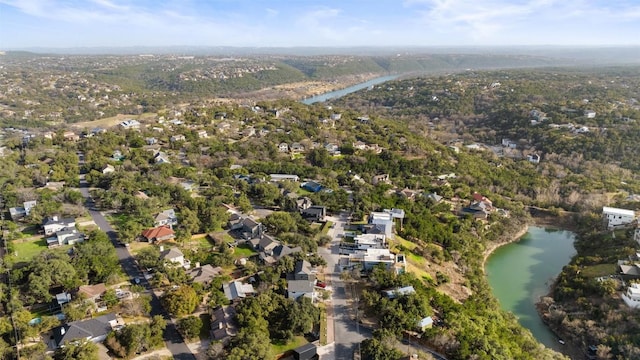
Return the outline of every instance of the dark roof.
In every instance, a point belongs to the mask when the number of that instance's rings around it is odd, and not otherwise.
[[[317,346],[312,343],[308,343],[306,344],[301,346],[293,350],[294,352],[295,358],[298,360],[305,360],[314,359],[314,358],[317,354]]]
[[[111,313],[92,319],[80,321],[75,321],[61,326],[53,330],[55,342],[59,346],[66,342],[70,342],[81,339],[94,338],[106,335],[113,330],[109,322],[116,320],[115,314]]]
[[[275,248],[274,247],[273,255],[277,258],[278,258],[295,253],[300,252],[302,251],[301,247],[290,248],[289,246],[285,245],[280,245]]]

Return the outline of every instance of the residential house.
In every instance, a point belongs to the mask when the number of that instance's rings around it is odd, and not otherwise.
[[[155,154],[153,159],[155,164],[170,164],[169,156],[164,152],[160,151]]]
[[[54,191],[59,191],[63,189],[66,183],[64,182],[66,181],[59,181],[55,182],[48,182],[40,189],[48,189]]]
[[[292,181],[297,182],[300,180],[299,176],[295,175],[287,174],[270,174],[270,180],[274,182],[285,181]]]
[[[427,329],[432,327],[433,325],[433,318],[430,316],[426,317],[425,317],[418,321],[417,326],[418,330],[420,331],[424,331]]]
[[[95,285],[83,285],[78,288],[77,294],[83,296],[87,300],[91,301],[95,303],[99,300],[106,291],[106,287],[104,283],[100,283]]]
[[[293,154],[299,154],[304,152],[305,150],[305,148],[301,143],[295,142],[291,144],[290,148],[290,152]]]
[[[592,110],[585,110],[584,112],[584,116],[588,118],[595,118],[596,116],[596,112]]]
[[[507,138],[503,138],[501,144],[502,142],[502,146],[505,147],[513,149],[517,148],[517,143],[512,141],[511,140]]]
[[[632,223],[636,218],[635,211],[631,210],[609,207],[603,207],[602,211],[604,220],[606,224],[608,229],[612,229],[616,227],[628,225]]]
[[[391,269],[396,264],[396,258],[395,254],[391,253],[389,249],[369,248],[364,251],[359,251],[349,255],[349,263],[351,267],[356,267],[360,266],[363,270],[369,271],[382,263],[387,269]]]
[[[214,267],[208,264],[203,266],[199,266],[198,267],[196,263],[196,267],[188,271],[187,274],[193,283],[197,283],[205,285],[210,284],[213,279],[223,274],[223,269],[220,267]]]
[[[76,224],[75,219],[71,218],[61,218],[56,215],[55,216],[47,217],[44,219],[42,224],[45,235],[51,235],[65,228],[74,228]]]
[[[527,155],[527,160],[532,163],[537,164],[540,162],[540,155],[538,154],[531,154]]]
[[[622,298],[625,303],[630,307],[636,309],[640,309],[640,284],[632,283],[628,287],[626,292],[622,293]]]
[[[115,167],[113,165],[109,164],[108,164],[102,168],[102,172],[103,174],[107,174],[115,172]]]
[[[390,178],[389,174],[379,174],[381,175],[376,175],[372,177],[371,183],[374,185],[376,185],[380,183],[390,184]]]
[[[95,343],[101,342],[106,339],[107,335],[119,324],[115,314],[107,314],[92,319],[76,321],[68,323],[54,329],[53,330],[53,339],[55,347],[61,347],[65,344],[83,340],[88,340]]]
[[[46,238],[47,246],[51,248],[64,245],[73,245],[77,243],[83,242],[85,239],[85,235],[80,232],[74,227],[66,227],[56,231],[53,237]]]
[[[406,286],[404,287],[399,287],[394,289],[386,290],[382,291],[384,296],[388,298],[389,299],[393,299],[399,296],[404,296],[408,295],[415,294],[415,290],[413,286]]]
[[[63,306],[62,305],[66,304],[72,301],[72,297],[70,293],[66,292],[62,292],[55,295],[55,301],[59,309]]]
[[[114,150],[111,157],[112,157],[112,159],[117,161],[121,161],[125,159],[125,157],[120,150]]]
[[[119,125],[121,128],[126,130],[133,129],[139,129],[139,128],[141,124],[136,120],[131,119],[127,119],[127,120],[122,121]]]
[[[625,262],[618,265],[619,273],[622,279],[625,280],[629,280],[640,279],[640,264],[628,263]]]
[[[160,226],[158,227],[151,228],[142,232],[142,237],[151,243],[155,242],[166,241],[175,238],[175,234],[173,230],[168,226]]]
[[[322,189],[322,185],[316,182],[312,181],[308,181],[301,184],[300,187],[310,192],[314,193],[318,192]]]
[[[199,130],[197,133],[198,138],[203,139],[209,138],[208,137],[208,135],[206,130]]]
[[[430,200],[434,202],[434,203],[438,203],[443,200],[443,197],[434,192],[428,194],[426,194],[425,197]]]
[[[232,282],[223,284],[223,291],[225,296],[228,300],[233,301],[240,300],[255,293],[254,287],[250,284],[244,284],[237,280]]]
[[[303,296],[314,300],[315,296],[314,288],[316,279],[315,274],[312,272],[310,263],[304,259],[296,262],[293,273],[287,274],[287,297],[290,299],[297,299]]]
[[[218,307],[211,309],[211,328],[210,335],[215,340],[225,342],[237,334],[237,329],[235,328],[234,321],[235,312],[233,307],[224,307],[218,306]]]
[[[420,191],[406,188],[404,189],[399,191],[398,194],[399,195],[411,201],[415,200],[416,196],[420,194]]]
[[[257,238],[261,236],[263,232],[263,228],[262,224],[256,221],[249,217],[244,217],[239,224],[239,228],[243,237],[248,240],[250,239]]]
[[[161,226],[169,226],[172,230],[173,226],[178,225],[178,219],[174,209],[167,209],[157,214],[154,219],[154,226],[158,227]]]
[[[299,197],[301,198],[297,198],[296,201],[297,209],[301,211],[307,209],[313,205],[313,204],[310,198],[306,197]]]
[[[34,201],[28,201],[24,202],[22,207],[13,207],[9,209],[10,215],[12,220],[15,221],[19,220],[27,216],[29,216],[32,209],[34,207],[37,205],[37,201],[33,200]]]
[[[289,152],[289,148],[288,144],[283,142],[278,145],[278,151],[284,153]]]
[[[366,150],[367,148],[367,144],[361,141],[357,141],[352,144],[354,149],[359,150]]]
[[[332,120],[336,121],[341,119],[342,114],[340,113],[334,113],[330,115],[331,120]]]
[[[251,137],[255,135],[256,134],[256,130],[253,126],[249,126],[244,129],[243,128],[242,135],[244,137]]]
[[[182,134],[177,134],[170,137],[170,142],[185,141],[186,139],[186,137]]]
[[[479,219],[486,219],[491,212],[491,208],[488,207],[485,202],[474,202],[468,206],[461,209],[460,212],[461,215],[470,215],[474,217],[472,218]]]
[[[333,143],[327,143],[324,147],[327,151],[328,153],[334,155],[340,155],[339,147],[337,144]]]
[[[393,234],[393,228],[395,219],[404,219],[404,210],[400,209],[385,209],[381,212],[371,212],[369,216],[368,223],[376,226],[380,228],[387,237],[391,237]]]
[[[71,131],[65,131],[63,134],[63,139],[66,141],[75,141],[73,142],[80,140],[80,136],[77,134]]]
[[[361,117],[357,117],[356,120],[364,124],[369,124],[370,122],[370,118],[367,116],[359,116]]]
[[[306,209],[301,210],[301,213],[302,217],[308,220],[316,222],[322,222],[325,220],[326,214],[326,207],[324,206],[311,206]]]
[[[146,138],[145,139],[145,143],[148,145],[154,145],[159,141],[154,137],[148,137]]]
[[[172,247],[168,249],[164,249],[164,247],[160,245],[160,260],[166,263],[170,263],[178,265],[187,269],[190,267],[190,262],[184,258],[184,255],[180,249],[176,247]]]

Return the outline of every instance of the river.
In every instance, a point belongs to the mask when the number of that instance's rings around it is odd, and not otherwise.
[[[393,80],[399,77],[399,75],[387,75],[389,76],[378,77],[365,82],[354,85],[346,88],[333,91],[311,97],[302,100],[302,103],[309,105],[318,102],[322,102],[334,98],[338,98],[353,92],[392,80]]]
[[[539,298],[547,294],[549,290],[549,285],[576,252],[573,246],[574,234],[568,231],[531,226],[524,236],[518,241],[498,248],[488,259],[485,266],[485,270],[494,295],[499,301],[502,308],[515,314],[518,318],[521,325],[530,330],[536,339],[547,347],[560,351],[562,346],[558,343],[558,339],[541,320],[536,310],[535,305]]]

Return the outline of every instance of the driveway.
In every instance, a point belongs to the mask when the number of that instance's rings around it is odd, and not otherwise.
[[[333,289],[331,300],[327,305],[327,316],[328,322],[333,322],[333,334],[327,334],[328,340],[334,339],[334,343],[328,345],[322,349],[320,357],[323,360],[340,360],[353,359],[353,352],[358,349],[359,343],[364,339],[372,337],[371,330],[360,326],[351,319],[348,298],[345,289],[345,283],[339,279],[341,271],[339,264],[341,257],[339,253],[340,236],[344,231],[344,226],[348,219],[348,213],[342,213],[336,216],[326,218],[336,224],[333,228],[329,230],[328,235],[332,237],[332,241],[328,248],[322,247],[318,249],[318,253],[324,258],[327,264],[325,271],[326,281]],[[330,333],[332,327],[329,323],[328,332]]]
[[[84,204],[93,220],[98,227],[107,234],[109,238],[115,247],[120,264],[124,271],[131,279],[140,278],[140,285],[148,290],[152,289],[149,284],[138,267],[133,257],[126,247],[121,246],[117,238],[117,234],[101,213],[95,210],[95,206],[94,201],[90,197],[88,185],[82,173],[80,176],[80,191],[85,200]],[[167,326],[163,335],[165,343],[172,355],[174,359],[183,360],[195,360],[195,357],[184,342],[176,327],[162,306],[158,297],[152,291],[147,291],[151,298],[151,316],[160,315],[167,320]],[[84,162],[84,154],[78,153],[80,167]]]

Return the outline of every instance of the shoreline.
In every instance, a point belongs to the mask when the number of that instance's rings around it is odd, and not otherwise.
[[[486,263],[488,259],[497,249],[501,247],[518,241],[528,232],[529,228],[529,224],[526,224],[508,240],[504,242],[500,243],[490,243],[483,253],[483,257],[482,266],[483,272],[486,276]]]

